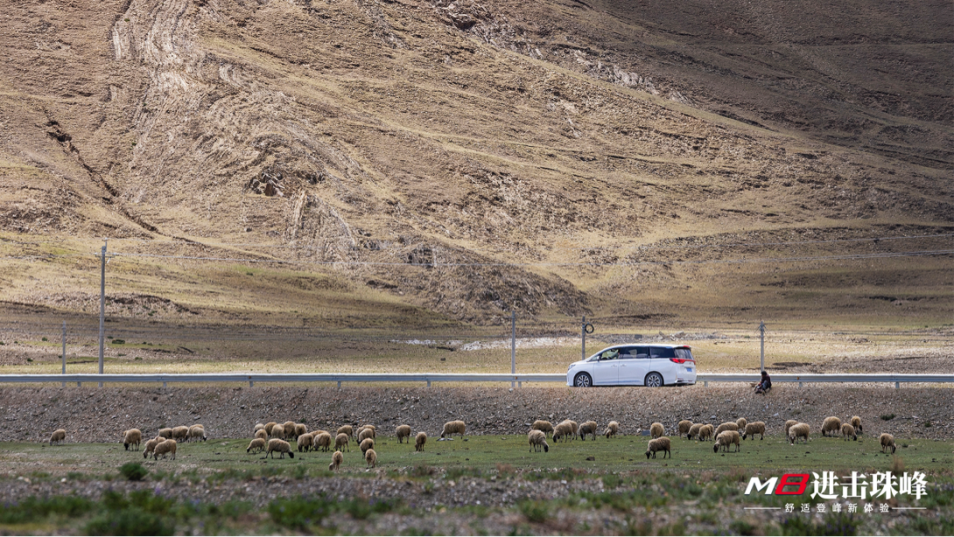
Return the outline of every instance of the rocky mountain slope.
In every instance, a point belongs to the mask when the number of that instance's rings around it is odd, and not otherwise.
[[[281,261],[292,270],[323,273],[340,293],[466,322],[489,323],[511,308],[532,316],[574,315],[601,310],[620,314],[690,308],[668,296],[677,289],[703,293],[684,299],[737,311],[754,298],[725,299],[738,277],[710,264],[679,265],[688,261],[831,254],[820,246],[764,246],[777,243],[950,233],[954,214],[950,176],[954,163],[952,123],[950,2],[742,3],[549,0],[541,2],[448,0],[81,0],[4,4],[0,87],[0,218],[6,255],[82,253],[103,236],[128,240],[112,247],[128,254]],[[851,265],[848,285],[923,286],[928,302],[942,296],[949,256],[918,264]],[[3,299],[53,307],[65,274],[95,264],[65,259],[25,279],[32,265],[13,262],[3,285]],[[116,267],[133,293],[170,297],[170,287],[195,285],[181,260],[128,258]],[[826,276],[831,264],[793,261],[775,264],[792,273],[779,281],[764,265],[752,270],[767,286]],[[949,237],[918,242],[839,245],[837,253],[884,253],[945,248]],[[199,292],[183,291],[183,307],[230,310],[227,299],[197,299]],[[169,272],[161,284],[136,278],[158,266]],[[277,296],[269,285],[243,282],[264,296]],[[301,305],[321,309],[329,301],[302,299]],[[300,282],[275,284],[287,294],[300,287]],[[871,269],[885,276],[872,283]]]

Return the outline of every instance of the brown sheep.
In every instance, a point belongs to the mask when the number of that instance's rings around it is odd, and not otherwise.
[[[650,425],[650,435],[653,439],[661,437],[665,435],[665,431],[664,427],[661,423],[655,422]]]
[[[172,440],[180,441],[188,439],[189,427],[185,426],[177,426],[172,429]]]
[[[861,419],[859,416],[853,416],[850,421],[851,421],[851,425],[853,426],[857,433],[858,434],[863,434]]]
[[[275,452],[280,452],[280,458],[283,459],[285,454],[289,454],[290,458],[294,459],[294,453],[291,448],[289,443],[283,440],[276,438],[274,438],[268,441],[266,454],[264,458],[268,458],[270,454],[272,459]]]
[[[840,433],[842,424],[840,419],[836,417],[833,416],[826,418],[823,422],[821,430],[822,436],[832,436],[836,435]]]
[[[423,431],[416,434],[415,451],[423,451],[423,448],[426,443],[427,439],[427,434]]]
[[[332,461],[329,466],[329,470],[334,471],[338,470],[343,461],[343,456],[340,451],[336,451],[332,457]]]
[[[51,446],[55,443],[60,443],[65,442],[66,435],[66,431],[63,429],[56,429],[52,434],[50,438],[49,442]]]
[[[788,434],[790,427],[795,425],[799,422],[796,420],[787,420],[784,425],[784,433],[786,438],[788,438]]]
[[[264,451],[266,447],[266,441],[262,438],[257,437],[252,439],[250,443],[247,448],[247,453],[250,453],[252,449],[256,449],[260,452]]]
[[[671,440],[667,437],[663,436],[658,438],[653,439],[648,442],[648,447],[646,452],[647,460],[651,455],[655,460],[657,451],[664,451],[664,457],[668,454],[671,459]]]
[[[295,435],[298,436],[302,435],[307,433],[307,428],[305,424],[295,424]]]
[[[742,417],[742,418],[737,418],[736,423],[738,427],[737,431],[744,431],[748,422],[747,422],[746,418]]]
[[[682,420],[677,424],[677,428],[680,438],[683,434],[687,436],[693,425],[693,424],[690,420]]]
[[[264,428],[266,432],[270,437],[271,435],[272,429],[278,424],[275,422],[269,422],[265,424]]]
[[[254,437],[255,438],[259,438],[263,440],[267,440],[268,439],[268,435],[264,429],[264,428],[255,432]]]
[[[131,429],[123,432],[123,436],[124,450],[127,451],[129,450],[130,446],[135,445],[135,450],[138,450],[140,446],[142,438],[142,432],[138,429]]]
[[[531,430],[528,434],[528,440],[531,447],[529,451],[538,451],[541,446],[545,452],[548,452],[549,447],[546,441],[546,435],[543,431],[537,430]]]
[[[736,431],[736,433],[739,429],[738,425],[734,422],[724,422],[717,427],[714,434],[717,439],[718,435],[722,432],[727,430]]]
[[[326,452],[330,450],[332,443],[332,438],[329,432],[322,432],[319,436],[315,437],[313,441],[314,449],[316,450],[320,448],[322,451]]]
[[[157,437],[157,438],[146,441],[144,447],[143,453],[144,459],[147,459],[149,455],[153,453],[156,445],[166,440],[162,437]]]
[[[365,459],[367,463],[369,468],[375,468],[377,459],[375,449],[368,449],[365,453]]]
[[[598,426],[595,421],[587,421],[580,425],[579,433],[579,437],[583,440],[585,440],[586,435],[592,435],[594,442],[597,434]]]
[[[842,425],[841,432],[844,440],[849,440],[849,438],[853,440],[857,441],[857,436],[855,432],[854,428],[850,423],[846,423]]]
[[[698,437],[700,431],[704,424],[693,424],[687,434],[687,440],[691,440],[694,437]]]
[[[722,447],[724,451],[728,451],[728,447],[734,444],[736,448],[735,452],[739,452],[741,448],[741,438],[737,430],[726,430],[719,434],[714,445],[714,452],[718,452],[720,447]]]
[[[336,435],[335,442],[335,450],[340,451],[342,447],[347,448],[350,452],[350,438],[346,433],[341,433]]]
[[[307,433],[298,436],[297,443],[297,447],[299,452],[307,451],[312,448],[314,448],[314,437]]]
[[[544,434],[548,436],[553,434],[554,430],[553,425],[549,421],[543,420],[535,420],[531,426],[531,430],[538,430],[544,432]]]
[[[555,426],[553,436],[554,443],[562,439],[565,441],[573,435],[573,429],[572,424],[568,421],[563,421]]]
[[[808,440],[809,442],[810,426],[806,423],[798,423],[789,428],[787,438],[793,446],[799,438],[803,438],[807,444]]]
[[[760,440],[763,440],[766,427],[764,422],[756,421],[757,422],[748,423],[745,428],[742,438],[744,441],[748,436],[752,436],[754,440],[754,435],[758,434],[760,436]]]
[[[157,434],[157,436],[159,436],[167,439],[171,439],[172,437],[172,433],[173,429],[171,428],[160,428]]]
[[[698,440],[700,441],[711,440],[715,437],[714,431],[714,427],[710,424],[706,424],[700,428]]]
[[[445,436],[449,437],[455,434],[459,434],[463,438],[466,428],[465,422],[460,420],[445,423],[441,434],[439,438],[445,438]]]
[[[890,448],[892,455],[896,450],[895,440],[892,434],[886,433],[882,433],[879,438],[882,452],[886,452],[887,449]]]
[[[345,425],[337,428],[336,434],[347,434],[351,438],[355,438],[355,433],[351,425]]]
[[[604,432],[604,436],[608,439],[618,434],[619,430],[619,426],[618,422],[614,421],[610,421],[607,426],[607,428]]]
[[[375,443],[374,439],[370,438],[366,438],[360,443],[359,448],[363,452],[361,453],[366,453],[369,449],[373,449]]]
[[[284,433],[286,439],[296,438],[296,423],[292,421],[286,421],[282,426]]]
[[[284,426],[279,424],[275,424],[271,429],[270,436],[273,439],[285,439],[285,433]]]
[[[155,447],[153,451],[154,460],[158,460],[158,455],[163,455],[164,460],[167,454],[171,453],[173,461],[176,458],[177,444],[176,440],[171,439],[158,443]]]
[[[364,428],[359,430],[358,435],[358,441],[359,443],[366,439],[374,439],[376,434],[374,430],[369,428]]]
[[[399,444],[402,443],[402,440],[406,440],[409,444],[409,439],[411,435],[412,431],[411,427],[408,425],[401,425],[396,428],[396,435],[399,441]]]

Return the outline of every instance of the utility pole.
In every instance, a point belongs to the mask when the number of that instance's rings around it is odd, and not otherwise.
[[[765,322],[761,320],[759,329],[760,333],[761,344],[760,361],[760,371],[765,371],[764,359],[765,353]]]
[[[515,375],[515,360],[516,338],[515,321],[516,319],[515,310],[512,310],[512,332],[511,367],[511,371],[512,375]],[[514,386],[514,381],[511,382],[511,388],[515,387]]]
[[[99,332],[99,359],[98,363],[100,376],[104,373],[104,328],[105,306],[105,270],[108,239],[104,239],[104,245],[101,250],[101,300]],[[103,382],[99,382],[99,387],[103,386]]]
[[[62,339],[62,374],[65,375],[66,373],[66,323],[64,320],[63,324]],[[61,386],[65,388],[65,382],[63,382]]]

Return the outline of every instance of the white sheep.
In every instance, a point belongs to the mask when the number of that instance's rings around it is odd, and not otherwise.
[[[365,438],[359,445],[359,449],[365,454],[369,449],[373,449],[375,443],[374,439],[370,438]]]
[[[411,437],[412,430],[410,426],[405,424],[406,425],[399,425],[396,429],[396,435],[400,443],[402,443],[402,440],[406,440],[409,444],[410,435]]]
[[[298,436],[303,435],[301,434],[306,434],[307,430],[307,428],[305,424],[295,424],[295,435]]]
[[[535,420],[531,426],[531,430],[538,430],[544,432],[545,435],[552,435],[554,431],[554,427],[549,421],[543,420]]]
[[[528,440],[531,447],[530,451],[538,451],[541,446],[545,452],[548,452],[549,447],[546,441],[546,435],[543,431],[537,430],[531,430],[528,434]]]
[[[784,425],[784,433],[786,438],[788,438],[789,428],[799,423],[797,420],[787,420]]]
[[[297,437],[296,430],[296,423],[292,421],[286,421],[282,426],[284,433],[286,439],[295,438]]]
[[[155,446],[167,439],[161,436],[154,439],[147,440],[144,445],[143,456],[146,460],[150,454],[154,453]]]
[[[351,425],[345,425],[337,428],[336,434],[347,434],[350,438],[355,438],[355,433]]]
[[[698,441],[712,440],[715,436],[714,431],[714,427],[710,424],[705,424],[700,428],[699,432]]]
[[[159,455],[163,455],[164,460],[168,454],[171,454],[174,461],[176,457],[177,445],[177,440],[171,439],[158,443],[155,447],[153,451],[154,460],[158,460]]]
[[[374,449],[368,449],[365,453],[365,459],[367,463],[369,468],[375,468],[377,459],[376,453]]]
[[[853,439],[853,440],[857,441],[857,436],[854,428],[850,423],[845,423],[842,425],[841,432],[844,440],[849,440],[849,438]]]
[[[271,439],[281,439],[285,438],[284,426],[279,424],[275,424],[271,429],[270,434]]]
[[[171,428],[160,428],[157,434],[157,435],[166,439],[172,439],[172,433],[173,429]]]
[[[334,471],[338,470],[343,461],[343,455],[341,451],[336,451],[332,457],[332,461],[329,465],[329,470]]]
[[[579,425],[576,421],[570,420],[565,420],[571,427],[572,431],[572,435],[575,439],[579,434]]]
[[[614,421],[610,421],[607,426],[607,428],[604,432],[604,436],[608,439],[618,434],[619,430],[619,426],[618,422]]]
[[[677,429],[680,437],[685,434],[687,436],[693,425],[693,423],[689,420],[681,420],[677,425]]]
[[[693,424],[687,433],[687,439],[690,440],[694,437],[698,437],[700,431],[704,424]]]
[[[841,430],[841,420],[837,417],[832,416],[825,419],[822,425],[821,432],[822,436],[833,436],[839,434]]]
[[[714,452],[718,453],[720,446],[724,451],[728,451],[728,447],[734,444],[736,448],[735,452],[739,452],[741,448],[741,438],[737,430],[725,430],[716,436],[716,441],[714,445]]]
[[[648,442],[648,447],[646,452],[647,460],[651,455],[655,460],[657,451],[664,451],[664,457],[668,454],[671,459],[671,440],[667,437],[663,436],[658,438],[653,439]]]
[[[49,442],[51,446],[55,443],[65,442],[66,434],[65,429],[56,429],[52,434],[50,438]]]
[[[322,432],[319,436],[315,437],[313,443],[316,450],[320,448],[321,450],[326,452],[330,450],[332,443],[332,438],[329,432]]]
[[[650,435],[653,439],[662,437],[665,435],[665,431],[664,427],[661,423],[655,422],[650,425]]]
[[[738,427],[737,431],[744,431],[748,423],[745,417],[736,419],[736,423]]]
[[[265,424],[264,429],[269,436],[271,436],[272,429],[278,424],[275,422],[269,422]]]
[[[562,439],[565,441],[573,435],[573,429],[572,424],[568,421],[563,421],[555,426],[553,436],[554,443]]]
[[[130,446],[135,445],[135,450],[139,449],[142,439],[142,434],[140,430],[135,428],[123,432],[123,436],[124,450],[127,451],[129,450]]]
[[[254,434],[254,438],[259,438],[263,440],[268,440],[268,435],[264,428],[257,430]]]
[[[264,439],[257,437],[252,439],[250,443],[247,448],[247,453],[251,453],[251,450],[256,449],[260,452],[264,451],[266,447],[266,444]]]
[[[746,424],[744,432],[741,439],[745,440],[749,436],[753,436],[753,440],[756,434],[760,436],[760,440],[763,440],[765,432],[766,426],[764,422],[760,421],[749,423]]]
[[[415,441],[415,451],[423,451],[423,448],[427,441],[427,436],[426,432],[421,432],[417,433]]]
[[[347,448],[350,452],[350,437],[344,433],[339,433],[335,438],[335,450],[340,451],[342,447]]]
[[[863,434],[861,418],[858,416],[853,416],[850,421],[852,425],[858,434]]]
[[[376,434],[375,430],[368,428],[363,428],[359,430],[357,435],[359,443],[366,439],[374,439]]]
[[[465,422],[460,420],[451,421],[444,424],[442,432],[440,436],[442,438],[448,437],[455,434],[459,434],[463,438],[466,428]]]
[[[797,423],[789,428],[787,438],[793,446],[799,438],[803,438],[806,443],[809,441],[810,427],[808,423]]]
[[[297,441],[297,447],[299,452],[306,451],[314,447],[314,437],[309,434],[303,434],[298,436]]]
[[[593,440],[595,441],[596,436],[598,428],[597,422],[590,420],[592,421],[587,421],[580,425],[579,432],[579,437],[583,440],[585,440],[586,435],[592,435]]]
[[[722,432],[728,430],[734,431],[738,432],[739,428],[736,422],[724,422],[717,427],[714,434],[717,439],[718,435]]]
[[[207,439],[204,429],[204,425],[198,424],[189,428],[188,435],[188,439],[196,441],[206,441]]]
[[[886,433],[882,433],[879,438],[882,452],[886,452],[887,449],[890,448],[892,455],[896,450],[895,440],[892,434]]]
[[[261,423],[257,423],[253,428],[253,438],[256,432],[265,428],[265,425]]]
[[[171,439],[178,441],[182,441],[187,440],[189,431],[189,426],[177,426],[172,429],[172,435]]]
[[[294,453],[291,448],[289,443],[283,440],[276,438],[274,438],[269,440],[267,447],[265,458],[269,457],[270,454],[273,459],[274,452],[279,452],[282,459],[286,453],[292,458],[294,458]]]

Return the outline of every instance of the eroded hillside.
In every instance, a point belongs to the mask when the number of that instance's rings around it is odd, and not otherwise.
[[[692,301],[733,312],[787,298],[807,308],[816,300],[778,290],[797,280],[826,296],[829,262],[793,261],[751,269],[771,294],[755,299],[724,266],[678,263],[752,257],[799,257],[848,252],[872,254],[949,248],[949,236],[907,243],[765,248],[764,244],[900,235],[945,235],[952,227],[951,35],[935,14],[952,11],[948,2],[902,9],[858,3],[835,8],[812,2],[722,6],[636,2],[376,1],[127,0],[112,2],[13,3],[4,6],[0,92],[0,211],[8,255],[23,252],[12,240],[37,239],[36,253],[85,252],[98,236],[144,240],[120,242],[121,253],[292,262],[291,268],[328,274],[335,293],[288,298],[298,286],[242,281],[252,294],[243,300],[214,298],[235,284],[217,280],[223,291],[203,290],[180,266],[193,261],[156,259],[152,280],[135,277],[150,270],[132,262],[117,267],[132,292],[176,298],[178,303],[211,310],[278,309],[288,304],[319,309],[346,296],[468,322],[493,322],[512,307],[532,316],[692,311]],[[907,259],[838,268],[861,293],[921,282],[935,316],[950,288],[942,273],[949,259],[932,257],[913,268]],[[33,281],[6,276],[4,299],[62,308],[62,277],[82,288],[96,275],[65,276],[88,262],[56,262]]]

